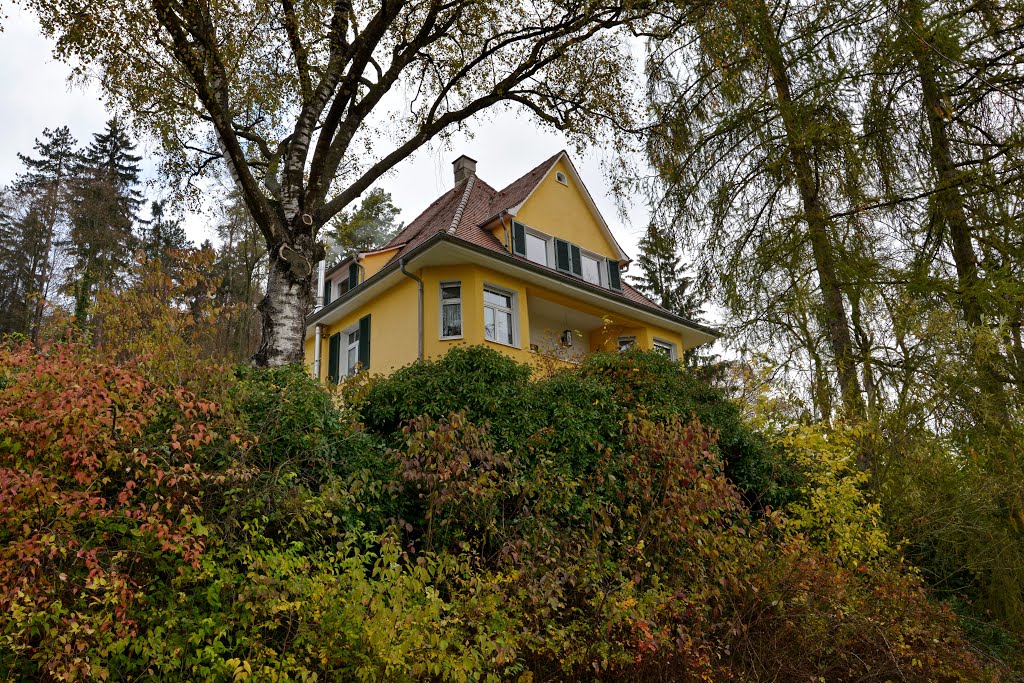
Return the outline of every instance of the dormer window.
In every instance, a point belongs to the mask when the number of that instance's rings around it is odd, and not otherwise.
[[[532,229],[517,221],[512,221],[512,252],[540,265],[551,267],[595,285],[621,291],[621,286],[618,262],[584,250],[577,245]]]
[[[559,183],[567,186],[568,184],[567,177],[565,173],[558,171],[556,174],[556,181]]]

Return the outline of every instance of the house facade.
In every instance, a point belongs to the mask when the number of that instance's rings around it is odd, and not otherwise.
[[[317,309],[307,318],[305,358],[312,375],[332,383],[360,369],[387,374],[418,359],[442,357],[453,345],[487,345],[523,363],[576,363],[588,352],[637,346],[679,359],[684,351],[716,339],[717,332],[664,310],[622,280],[630,262],[604,221],[566,152],[559,152],[502,190],[496,190],[476,175],[476,161],[463,156],[454,162],[454,184],[382,249],[349,255],[328,271],[321,270]]]

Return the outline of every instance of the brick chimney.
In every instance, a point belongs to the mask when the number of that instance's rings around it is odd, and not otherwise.
[[[459,185],[470,177],[475,175],[477,161],[465,155],[462,155],[453,162],[455,186]]]

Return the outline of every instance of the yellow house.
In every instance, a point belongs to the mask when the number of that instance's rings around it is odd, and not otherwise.
[[[351,255],[322,275],[317,308],[307,319],[305,357],[313,376],[332,382],[361,368],[385,375],[418,359],[443,356],[454,344],[486,345],[525,363],[576,362],[587,352],[636,346],[678,358],[683,351],[714,340],[718,333],[665,310],[623,281],[622,274],[630,262],[602,217],[565,151],[550,158],[499,192],[476,176],[476,162],[464,155],[454,162],[454,185],[381,249]]]

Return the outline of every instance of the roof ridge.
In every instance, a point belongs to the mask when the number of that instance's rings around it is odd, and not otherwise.
[[[459,204],[456,209],[451,223],[447,231],[450,234],[454,235],[461,220],[465,209],[468,203],[470,195],[476,179],[475,174],[470,174],[466,182],[466,187],[464,191]]]

